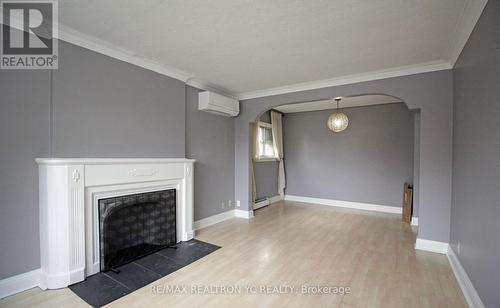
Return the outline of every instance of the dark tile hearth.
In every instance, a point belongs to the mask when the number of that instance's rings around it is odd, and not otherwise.
[[[69,288],[76,294],[90,305],[94,307],[101,307],[115,300],[132,292],[132,290],[119,283],[103,273],[99,273],[89,277],[84,281],[70,286]]]
[[[177,247],[177,249],[163,249],[157,253],[163,256],[174,260],[182,266],[189,264],[199,259],[198,255],[206,255],[214,251],[213,248],[214,245],[207,243],[199,241],[193,242],[194,241],[189,241]]]
[[[158,279],[167,275],[211,253],[221,247],[194,239],[186,242],[181,242],[175,245],[177,249],[167,248],[129,263],[117,268],[119,273],[108,271],[99,273],[89,277],[85,281],[69,286],[71,290],[90,305],[94,307],[101,307],[117,299],[151,283]]]
[[[133,262],[128,264],[124,265],[119,268],[120,272],[117,273],[110,271],[105,272],[105,274],[114,280],[119,282],[127,287],[135,290],[144,286],[162,277],[162,275],[149,269],[142,266]]]
[[[135,261],[135,263],[156,273],[162,276],[165,276],[188,264],[180,265],[178,261],[166,257],[158,253],[155,253]]]

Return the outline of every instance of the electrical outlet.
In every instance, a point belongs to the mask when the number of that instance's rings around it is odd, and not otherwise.
[[[461,242],[459,241],[457,245],[457,254],[460,255],[461,251]]]
[[[221,203],[221,208],[224,209],[225,209],[225,203],[223,200]]]
[[[240,207],[240,202],[238,199],[236,202],[236,207]]]

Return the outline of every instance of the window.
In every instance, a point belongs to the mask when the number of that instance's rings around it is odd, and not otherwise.
[[[272,128],[271,124],[263,122],[259,122],[257,146],[258,146],[258,160],[275,160],[276,158],[272,134]]]

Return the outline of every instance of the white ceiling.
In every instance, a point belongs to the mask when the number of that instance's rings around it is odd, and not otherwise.
[[[193,0],[59,0],[60,37],[65,40],[174,77],[202,87],[212,87],[241,99],[351,81],[381,78],[419,72],[451,68],[468,37],[487,0],[246,0],[219,0],[215,1]]]
[[[380,95],[366,95],[350,97],[343,97],[339,103],[339,108],[359,107],[373,105],[396,103],[402,102],[401,100],[395,97],[384,95]],[[314,111],[322,110],[335,109],[336,107],[336,103],[333,98],[329,100],[322,100],[310,102],[296,103],[283,105],[273,108],[284,113],[292,113]]]

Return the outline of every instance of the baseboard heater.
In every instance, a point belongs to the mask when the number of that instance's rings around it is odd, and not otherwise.
[[[270,204],[270,198],[268,197],[264,198],[257,199],[254,203],[253,208],[255,210],[261,208]]]

